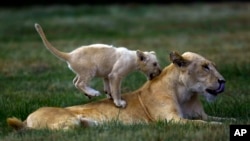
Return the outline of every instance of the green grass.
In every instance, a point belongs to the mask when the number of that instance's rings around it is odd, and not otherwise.
[[[250,77],[248,77],[250,70],[250,3],[236,4],[224,4],[213,4],[174,5],[164,6],[155,5],[97,6],[58,6],[42,7],[38,6],[12,9],[0,9],[0,108],[0,139],[8,141],[23,140],[27,141],[32,140],[92,140],[96,141],[100,140],[107,141],[118,140],[122,141],[133,140],[141,141],[148,140],[201,140],[205,141],[218,140],[224,141],[229,139],[229,124],[250,124]],[[119,123],[109,123],[97,127],[78,129],[69,132],[41,130],[37,131],[33,130],[25,132],[14,132],[6,123],[6,118],[15,116],[24,120],[28,114],[42,106],[69,106],[91,102],[73,86],[72,82],[74,75],[67,67],[66,63],[59,60],[45,49],[40,38],[34,28],[35,21],[43,27],[48,38],[58,49],[65,51],[70,51],[79,46],[95,43],[104,43],[116,46],[124,46],[130,49],[153,50],[157,53],[162,67],[169,64],[168,55],[173,49],[182,53],[186,51],[196,52],[215,62],[218,69],[227,81],[226,90],[214,103],[208,103],[201,98],[206,112],[210,115],[237,118],[236,122],[225,121],[222,126],[184,124],[180,125],[162,121],[149,124],[123,125]],[[146,80],[142,73],[136,72],[126,77],[122,84],[122,92],[132,91],[140,87]],[[94,79],[90,84],[95,88],[102,91],[102,80]],[[96,101],[104,96],[90,100]]]

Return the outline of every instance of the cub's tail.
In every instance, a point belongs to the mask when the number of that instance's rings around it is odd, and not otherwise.
[[[7,118],[7,124],[16,130],[20,130],[26,128],[26,126],[24,122],[19,119],[15,118],[17,117],[13,117],[11,118]]]
[[[39,24],[35,23],[35,28],[40,36],[46,48],[52,53],[59,58],[65,61],[67,61],[69,57],[68,53],[62,52],[58,50],[54,47],[53,46],[47,39],[44,33],[42,28]]]

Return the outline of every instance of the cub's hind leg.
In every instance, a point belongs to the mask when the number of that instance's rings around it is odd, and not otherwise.
[[[91,79],[90,75],[86,75],[82,76],[78,75],[74,78],[73,82],[76,88],[83,92],[89,97],[99,96],[100,94],[100,92],[88,86],[88,84],[87,84],[90,79],[91,81]]]

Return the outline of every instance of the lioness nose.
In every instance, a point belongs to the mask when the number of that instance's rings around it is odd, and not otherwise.
[[[219,79],[218,82],[221,84],[227,82],[224,80]]]

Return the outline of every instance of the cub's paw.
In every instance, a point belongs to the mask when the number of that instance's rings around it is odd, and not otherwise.
[[[125,108],[126,106],[126,101],[122,100],[114,100],[114,104],[118,107],[121,108]]]
[[[91,90],[89,90],[87,94],[86,92],[86,96],[91,97],[92,97],[100,96],[102,94],[100,92],[93,89]]]

